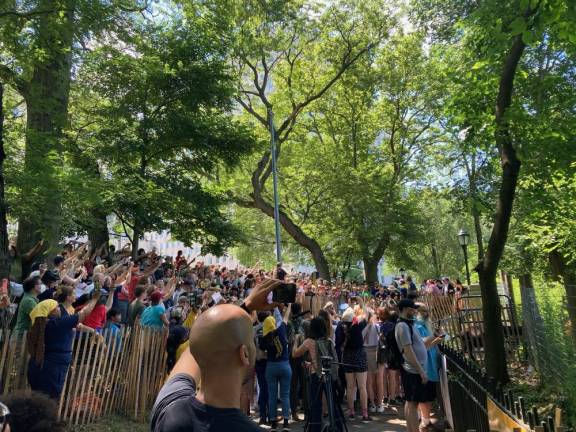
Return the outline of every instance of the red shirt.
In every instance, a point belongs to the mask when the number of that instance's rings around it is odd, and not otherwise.
[[[128,292],[128,296],[125,295],[122,290],[118,293],[118,300],[127,301],[133,301],[135,298],[134,292],[137,285],[138,281],[140,278],[140,276],[136,274],[132,274],[131,278],[126,287],[126,288]]]
[[[106,309],[105,305],[96,305],[93,310],[86,318],[83,322],[84,325],[94,329],[98,329],[103,328],[106,320]]]

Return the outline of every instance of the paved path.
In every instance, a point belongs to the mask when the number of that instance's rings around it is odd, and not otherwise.
[[[389,415],[384,416],[380,414],[371,414],[373,421],[369,422],[365,422],[358,419],[351,421],[347,421],[347,425],[349,432],[406,432],[406,425],[405,421],[400,419],[396,413]],[[303,432],[304,428],[304,422],[297,422],[295,423],[291,423],[291,432]],[[270,430],[270,426],[263,428],[266,430]]]

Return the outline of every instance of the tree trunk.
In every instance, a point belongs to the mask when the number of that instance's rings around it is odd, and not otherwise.
[[[135,221],[132,239],[132,252],[131,250],[132,259],[134,260],[138,257],[139,241],[143,234],[143,230],[140,227],[139,222]]]
[[[505,344],[500,312],[500,301],[498,296],[496,280],[497,271],[507,239],[515,194],[521,164],[516,154],[511,134],[507,111],[511,104],[516,70],[525,48],[521,35],[515,37],[514,41],[506,57],[504,66],[500,78],[495,114],[495,122],[496,128],[495,139],[500,155],[502,171],[501,183],[493,226],[487,249],[483,258],[477,266],[480,282],[482,297],[484,325],[485,360],[487,373],[503,384],[509,381],[506,358]]]
[[[73,18],[74,0],[66,3],[68,11],[61,16],[57,14],[46,14],[38,17],[38,44],[45,57],[35,64],[26,97],[27,115],[24,171],[26,175],[26,181],[22,190],[20,206],[26,210],[26,214],[19,221],[17,247],[20,253],[24,253],[35,245],[40,238],[44,238],[50,251],[54,254],[61,235],[62,197],[58,179],[62,161],[61,133],[67,122],[73,38]],[[39,8],[51,9],[52,1],[45,0],[40,2]],[[30,263],[23,263],[23,273],[28,275]]]
[[[89,241],[90,240],[93,250],[98,249],[102,244],[106,244],[103,250],[103,254],[108,254],[109,235],[107,221],[107,216],[106,212],[99,208],[95,208],[92,210],[93,218],[94,218],[90,225],[91,226],[86,227]]]
[[[300,245],[306,249],[311,253],[316,269],[319,273],[321,278],[329,282],[331,281],[331,277],[328,262],[320,246],[317,241],[310,237],[298,226],[280,209],[279,214],[281,224],[285,231]],[[252,196],[253,201],[249,202],[238,202],[238,204],[245,207],[258,209],[270,217],[274,217],[274,210],[273,206],[266,202],[264,198],[254,193],[250,196]]]
[[[566,261],[564,257],[559,251],[555,250],[549,254],[550,265],[554,276],[559,276],[565,288],[566,298],[566,306],[570,322],[570,331],[574,346],[576,347],[576,269],[574,264],[566,264]]]
[[[440,268],[438,259],[436,246],[431,246],[432,258],[434,268],[435,272],[435,276],[438,280],[440,277]]]
[[[375,261],[371,258],[365,257],[363,258],[365,278],[366,284],[371,287],[378,283],[378,267],[379,259]]]
[[[4,122],[3,99],[4,85],[0,82],[0,279],[9,278],[10,274],[10,264],[8,250],[7,210],[5,198],[4,162],[6,158],[6,155],[4,149],[4,139],[3,131]]]

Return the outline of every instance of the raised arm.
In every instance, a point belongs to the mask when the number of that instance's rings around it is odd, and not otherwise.
[[[150,266],[143,272],[142,276],[144,277],[148,277],[154,273],[160,266],[162,263],[162,259],[158,259],[155,264],[154,264]]]
[[[107,301],[105,305],[105,309],[107,313],[112,307],[114,298],[114,289],[111,287],[108,293],[108,296]]]
[[[172,370],[170,375],[168,379],[170,379],[176,375],[183,374],[191,376],[198,385],[200,382],[200,370],[198,365],[188,348],[182,354],[176,364]]]
[[[98,291],[94,291],[94,294],[92,298],[80,312],[78,313],[79,317],[79,322],[83,322],[86,318],[93,310],[97,303],[100,297],[100,292]]]
[[[44,244],[44,240],[43,239],[39,241],[22,257],[23,261],[27,262],[32,261],[35,256],[39,254]]]
[[[288,305],[285,310],[284,314],[283,319],[282,321],[286,324],[288,324],[290,318],[291,312],[291,304],[288,304]]]
[[[177,277],[173,276],[169,281],[167,285],[167,291],[165,295],[164,293],[163,300],[166,301],[171,298],[175,290],[176,286]]]

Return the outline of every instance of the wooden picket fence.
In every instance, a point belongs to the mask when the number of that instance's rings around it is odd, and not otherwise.
[[[72,362],[68,371],[59,404],[58,414],[60,419],[71,426],[88,424],[96,421],[102,416],[113,413],[125,415],[137,421],[146,421],[157,394],[166,376],[166,350],[167,330],[137,327],[132,328],[126,327],[116,332],[106,329],[100,335],[78,332],[74,340],[72,350]],[[20,336],[13,334],[5,328],[1,333],[0,368],[0,389],[3,396],[13,391],[28,388],[27,371],[29,356],[26,351],[26,334]]]

